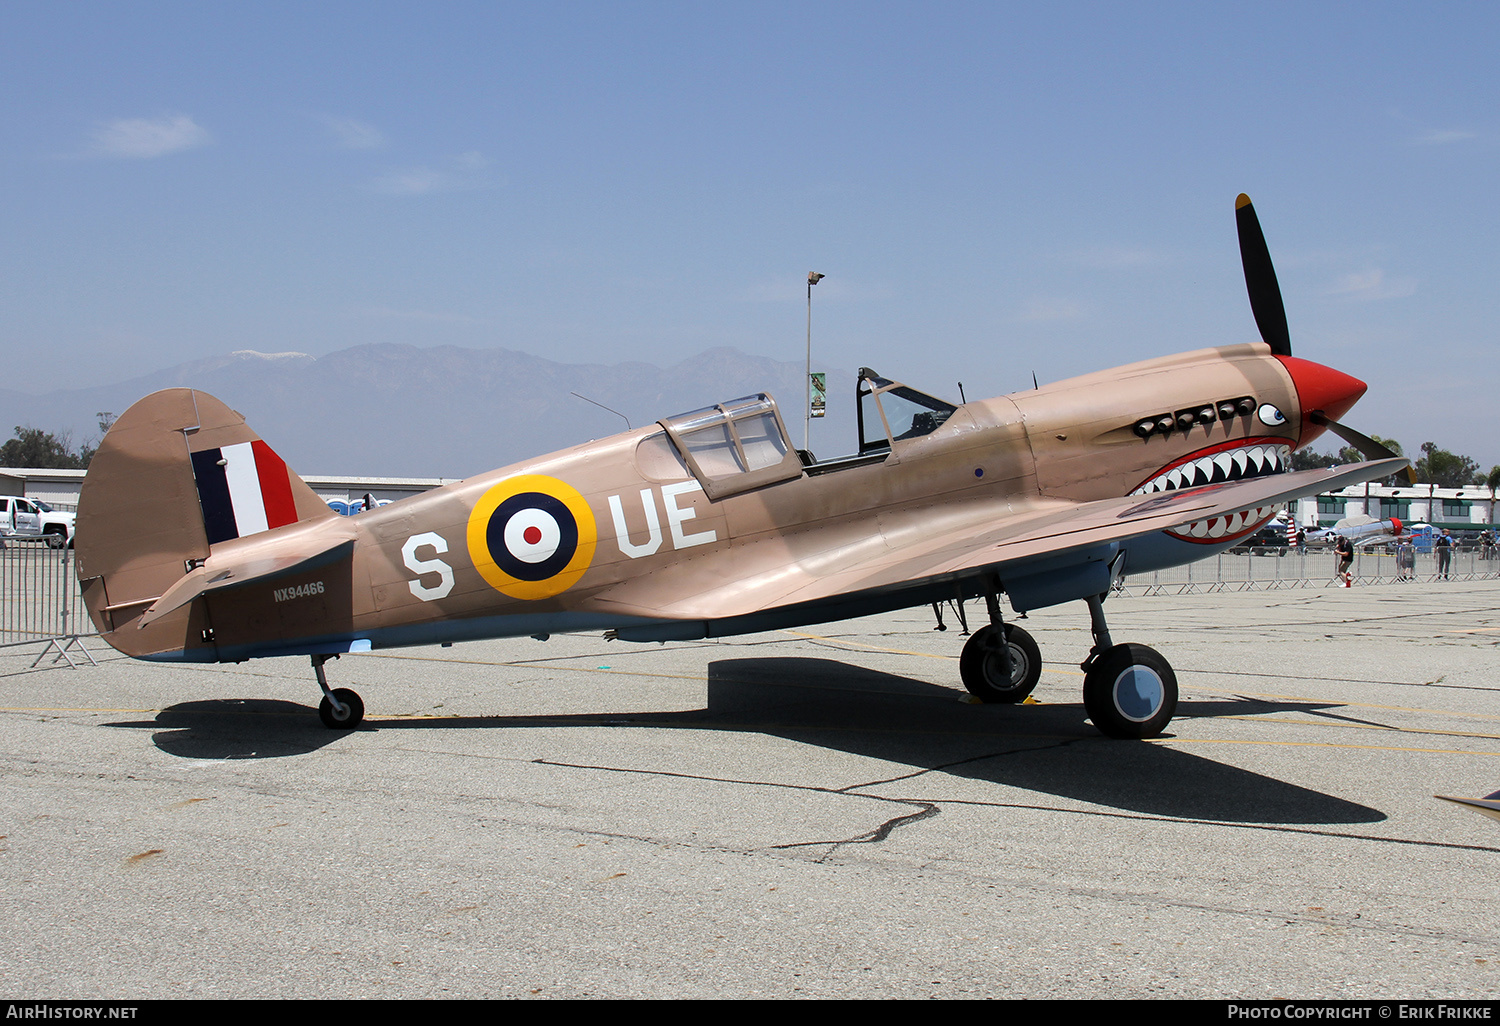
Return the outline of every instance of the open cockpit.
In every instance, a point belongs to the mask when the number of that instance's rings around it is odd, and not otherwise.
[[[851,454],[820,461],[811,452],[795,448],[775,400],[764,392],[671,417],[658,421],[682,465],[697,479],[712,500],[807,475],[812,476],[885,461],[896,443],[929,434],[941,427],[958,408],[953,404],[882,376],[869,368],[861,368],[856,385],[857,450]]]
[[[882,377],[869,368],[861,368],[857,386],[857,413],[860,454],[888,451],[895,442],[930,434],[945,423],[957,408],[952,404],[900,383]]]

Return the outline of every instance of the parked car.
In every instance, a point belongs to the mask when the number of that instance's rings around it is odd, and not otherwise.
[[[1229,548],[1229,552],[1263,555],[1274,554],[1283,557],[1288,551],[1287,529],[1285,524],[1273,521],[1241,539]]]
[[[56,548],[72,545],[74,532],[75,516],[72,512],[54,510],[44,502],[13,496],[0,496],[0,538],[45,541],[49,547]]]

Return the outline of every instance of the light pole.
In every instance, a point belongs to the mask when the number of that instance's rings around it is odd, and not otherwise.
[[[804,451],[810,448],[809,442],[812,394],[812,381],[810,365],[811,343],[811,297],[812,287],[826,276],[817,272],[809,272],[807,279],[807,341],[805,371],[806,400],[804,404]]]

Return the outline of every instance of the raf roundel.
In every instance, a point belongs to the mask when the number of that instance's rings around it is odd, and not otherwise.
[[[516,599],[538,600],[560,594],[578,581],[591,563],[596,543],[596,524],[587,503],[579,492],[559,479],[540,475],[525,475],[505,480],[485,493],[469,517],[467,537],[471,560],[482,577],[497,590]]]

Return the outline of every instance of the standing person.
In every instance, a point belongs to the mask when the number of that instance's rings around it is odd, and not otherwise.
[[[1340,535],[1336,543],[1337,569],[1336,575],[1344,587],[1352,587],[1352,580],[1351,567],[1354,555],[1352,543],[1349,538]]]
[[[1399,571],[1399,580],[1404,581],[1414,580],[1415,546],[1409,536],[1398,544],[1397,553],[1397,563]]]
[[[1440,579],[1448,580],[1450,575],[1453,542],[1448,529],[1443,529],[1441,536],[1434,542],[1437,553],[1437,572]]]

